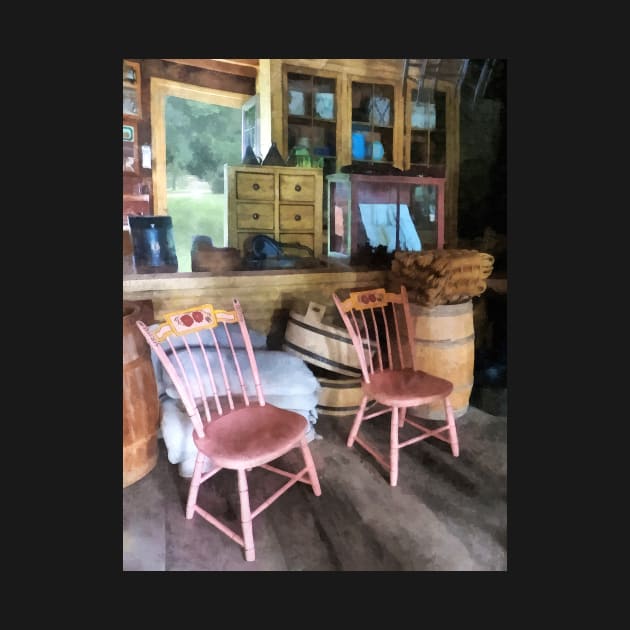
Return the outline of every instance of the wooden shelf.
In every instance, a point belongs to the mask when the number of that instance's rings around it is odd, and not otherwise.
[[[352,158],[352,162],[355,163],[380,164],[393,164],[393,161],[383,160],[360,159],[358,159]]]
[[[123,116],[136,121],[142,117],[141,96],[141,76],[139,63],[126,60],[123,60]],[[136,78],[133,81],[129,80],[130,75]]]
[[[378,125],[365,121],[359,121],[353,120],[351,125],[364,125],[370,129],[394,129],[394,125]]]
[[[288,120],[289,124],[301,124],[305,122],[308,123],[314,122],[319,123],[325,123],[336,124],[338,120],[334,119],[321,118],[316,116],[299,115],[293,114],[288,114]]]
[[[128,201],[150,202],[149,201],[149,194],[123,194],[123,200]]]

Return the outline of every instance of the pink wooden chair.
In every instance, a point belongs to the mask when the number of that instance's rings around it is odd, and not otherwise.
[[[254,353],[239,301],[234,298],[232,311],[219,310],[208,304],[166,314],[164,322],[151,330],[142,322],[136,323],[170,378],[193,425],[193,439],[198,451],[187,499],[186,518],[191,520],[196,512],[243,548],[246,561],[255,561],[255,553],[252,520],[297,482],[310,484],[316,497],[321,495],[320,485],[311,453],[305,438],[307,423],[302,415],[266,403]],[[237,471],[240,502],[241,533],[237,533],[202,508],[197,502],[200,485],[224,468]],[[250,506],[246,472],[258,466],[289,479],[253,511]],[[301,450],[305,465],[299,472],[293,473],[269,464],[298,446]]]
[[[450,381],[426,373],[414,365],[413,350],[413,325],[405,287],[401,286],[400,294],[387,292],[384,288],[351,292],[348,298],[342,301],[334,292],[332,296],[351,338],[361,366],[363,396],[347,440],[347,446],[351,448],[356,441],[372,455],[390,473],[390,486],[397,486],[399,453],[400,449],[429,437],[435,437],[450,444],[454,457],[460,454],[454,416],[449,397],[454,387]],[[358,435],[362,422],[390,412],[391,418],[389,457],[379,453],[377,448]],[[437,428],[429,428],[407,416],[407,408],[443,400],[446,424]],[[415,436],[400,443],[399,431],[406,423],[414,428]],[[367,400],[374,400],[380,404],[377,411],[365,415]]]

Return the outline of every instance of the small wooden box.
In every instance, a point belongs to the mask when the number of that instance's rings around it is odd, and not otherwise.
[[[241,267],[241,255],[238,249],[230,247],[221,248],[198,246],[191,251],[191,271],[196,272],[204,272],[221,273],[238,269]]]

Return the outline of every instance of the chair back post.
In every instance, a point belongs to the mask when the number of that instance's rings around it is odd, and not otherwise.
[[[260,376],[253,348],[240,302],[237,298],[233,298],[233,303],[234,309],[236,313],[251,368],[256,394],[260,405],[263,406],[266,404],[260,378]]]
[[[242,547],[247,561],[256,560],[252,520],[298,482],[310,485],[316,497],[321,495],[321,488],[306,436],[307,420],[302,413],[266,403],[261,378],[252,343],[239,300],[234,297],[232,310],[215,309],[212,304],[205,304],[165,314],[162,322],[150,327],[139,321],[137,326],[163,369],[160,373],[168,396],[181,399],[193,424],[193,442],[197,450],[186,502],[185,515],[188,520],[198,515]],[[238,499],[240,506],[240,531],[227,524],[224,517],[213,514],[199,505],[200,487],[223,469],[235,471],[238,481]],[[256,467],[283,477],[283,485],[269,493],[263,489],[266,498],[252,511],[247,476]],[[302,452],[303,465],[296,472],[275,461],[297,448]],[[211,418],[210,407],[213,402],[217,412]],[[292,368],[285,378],[293,378],[296,370]],[[177,393],[171,392],[171,383]]]
[[[350,448],[356,442],[372,455],[389,471],[390,485],[396,487],[398,480],[400,449],[425,439],[434,437],[451,445],[452,456],[459,456],[459,444],[453,411],[449,396],[453,390],[453,384],[448,380],[418,369],[414,350],[415,342],[414,326],[406,287],[401,285],[399,293],[388,292],[384,287],[351,291],[348,298],[342,302],[334,292],[332,296],[354,345],[363,374],[362,390],[363,394],[361,405],[354,419],[346,444]],[[390,429],[389,452],[385,453],[359,432],[363,422],[390,412]],[[428,427],[406,411],[439,401],[443,407],[446,421],[444,425]],[[365,335],[367,345],[373,337],[374,351],[378,356],[367,363],[361,335]],[[406,426],[416,430],[416,435],[401,442],[399,438],[399,430]],[[366,404],[369,397],[381,406],[380,410],[366,414]]]
[[[406,287],[401,284],[400,293],[389,292],[384,288],[354,292],[344,302],[333,292],[333,299],[351,338],[359,360],[364,380],[370,383],[370,374],[387,369],[402,369],[407,368],[416,369],[413,349],[414,329]],[[372,302],[374,296],[378,297],[376,303]]]
[[[370,370],[368,366],[361,336],[358,329],[358,325],[355,318],[353,322],[348,315],[350,311],[354,319],[351,302],[349,298],[342,302],[336,293],[332,292],[332,297],[353,344],[358,358],[363,378],[366,383],[370,383]],[[368,353],[371,362],[371,349]],[[370,342],[368,336],[368,343]]]
[[[400,293],[406,328],[408,342],[406,346],[411,360],[411,368],[415,370],[418,369],[415,353],[412,349],[414,342],[414,338],[415,334],[413,321],[408,300],[408,295],[405,285],[400,285]]]
[[[135,323],[171,379],[180,396],[189,417],[193,425],[194,429],[200,437],[204,437],[203,424],[199,412],[193,400],[186,392],[176,370],[161,344],[155,340],[151,332],[144,322],[140,321]]]
[[[226,404],[233,410],[237,403],[250,407],[250,399],[257,399],[261,406],[265,405],[264,393],[252,343],[239,300],[233,299],[234,310],[228,311],[217,309],[208,304],[166,314],[164,321],[149,329],[145,324],[138,327],[174,386],[199,437],[205,436],[203,413],[207,424],[213,420],[210,404],[213,400],[217,417],[224,414]],[[235,343],[237,324],[243,340]],[[224,332],[225,340],[220,342],[216,333]]]

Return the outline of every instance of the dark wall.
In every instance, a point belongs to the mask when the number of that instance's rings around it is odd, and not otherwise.
[[[505,235],[507,231],[506,220],[507,207],[506,186],[506,60],[497,60],[483,97],[473,103],[474,90],[483,60],[471,60],[469,81],[462,86],[460,116],[460,174],[458,207],[458,236],[463,239],[473,239],[482,235],[488,226],[498,233]]]
[[[483,97],[473,103],[474,89],[484,60],[471,60],[471,77],[462,84],[460,114],[460,170],[458,218],[459,247],[476,249],[494,255],[494,272],[498,277],[507,273],[507,220],[506,121],[506,60],[497,60]],[[497,415],[507,415],[507,409],[504,392],[507,384],[507,294],[488,289],[479,297],[473,300],[478,319],[475,325],[475,373],[471,404]]]

